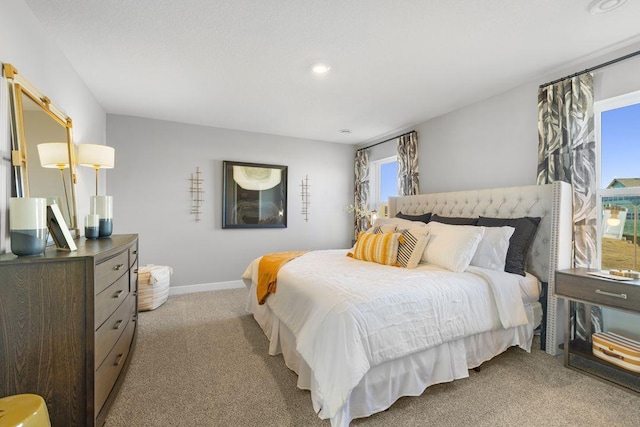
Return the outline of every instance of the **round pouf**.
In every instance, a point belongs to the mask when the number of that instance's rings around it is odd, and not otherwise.
[[[48,411],[44,399],[38,395],[32,394],[21,394],[0,398],[0,425],[3,427],[51,427]]]

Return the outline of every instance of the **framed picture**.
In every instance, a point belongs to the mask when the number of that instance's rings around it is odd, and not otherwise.
[[[227,161],[223,161],[223,205],[222,229],[243,228],[287,228],[287,166],[273,165]]]
[[[47,206],[47,226],[57,248],[62,250],[73,251],[77,250],[77,247],[69,230],[62,214],[57,204],[52,204]]]

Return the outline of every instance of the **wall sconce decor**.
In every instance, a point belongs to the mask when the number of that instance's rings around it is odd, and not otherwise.
[[[301,186],[301,192],[302,206],[301,213],[304,217],[305,222],[308,222],[309,210],[309,206],[310,202],[309,199],[311,195],[309,192],[309,179],[307,174],[303,180],[302,179]]]
[[[191,185],[190,189],[192,201],[191,210],[191,214],[195,215],[195,221],[198,222],[200,221],[201,209],[203,201],[204,201],[203,196],[204,191],[202,188],[203,179],[201,177],[201,172],[198,166],[194,175],[192,172],[190,179]]]

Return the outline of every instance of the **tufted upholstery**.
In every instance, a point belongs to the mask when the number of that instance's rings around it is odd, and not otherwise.
[[[441,216],[518,218],[526,216],[541,217],[541,221],[528,254],[526,264],[526,270],[535,275],[541,280],[548,283],[547,322],[547,353],[556,354],[558,344],[562,342],[561,327],[556,330],[556,318],[563,319],[558,311],[562,309],[554,295],[555,289],[555,270],[570,267],[571,247],[571,223],[572,219],[571,196],[571,189],[569,184],[558,182],[553,184],[487,189],[397,197],[389,199],[389,215],[394,216],[398,212],[410,215],[417,215],[430,212]]]

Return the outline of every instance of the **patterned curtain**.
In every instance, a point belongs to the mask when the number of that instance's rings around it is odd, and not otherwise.
[[[364,149],[356,151],[355,162],[354,204],[354,239],[357,239],[358,232],[366,230],[367,224],[366,215],[362,212],[366,210],[369,199],[369,149]]]
[[[398,169],[398,195],[403,196],[419,194],[419,181],[418,158],[418,148],[417,133],[413,131],[405,135],[398,137],[397,147]]]
[[[574,267],[593,267],[596,260],[597,233],[596,228],[597,203],[596,198],[596,162],[593,100],[593,74],[586,73],[539,89],[538,94],[538,130],[539,134],[537,184],[545,184],[557,181],[563,181],[571,184],[573,191],[573,240],[572,255]],[[573,320],[575,325],[574,332],[577,337],[585,340],[591,328],[587,323],[588,316],[584,304],[577,304]],[[601,330],[602,319],[599,307],[593,307],[590,313],[595,333]]]

